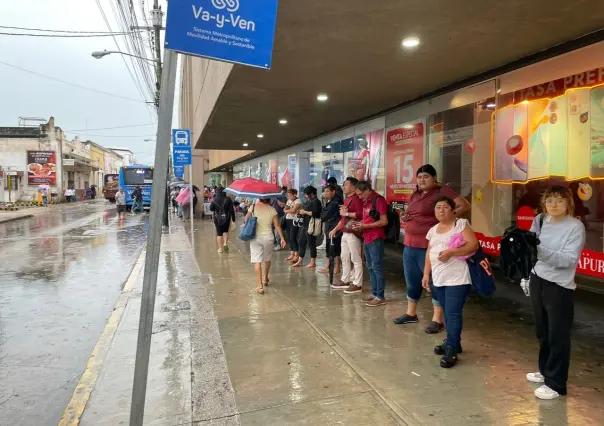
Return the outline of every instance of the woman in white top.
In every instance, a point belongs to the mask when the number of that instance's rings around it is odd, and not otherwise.
[[[426,290],[430,292],[430,275],[431,273],[436,298],[444,310],[445,321],[447,330],[447,336],[443,344],[435,347],[434,352],[438,355],[443,355],[440,362],[442,368],[451,368],[456,364],[458,359],[457,355],[462,352],[461,343],[461,334],[463,326],[463,307],[471,288],[471,278],[469,269],[464,257],[473,254],[478,249],[479,244],[473,230],[465,219],[457,219],[454,212],[456,207],[454,200],[444,196],[440,196],[435,203],[435,217],[440,222],[429,230],[426,237],[429,241],[429,245],[425,263],[422,285]],[[458,248],[448,248],[452,235],[461,234],[465,244]]]
[[[298,191],[295,189],[288,189],[287,194],[288,200],[284,209],[283,209],[286,214],[286,228],[288,236],[288,240],[290,247],[290,256],[284,260],[295,263],[299,260],[299,253],[298,234],[300,229],[300,225],[294,223],[298,212],[303,205],[298,197]]]
[[[272,256],[274,249],[274,241],[273,226],[277,231],[281,239],[281,247],[284,249],[287,243],[282,231],[278,218],[276,210],[269,204],[269,199],[259,199],[251,210],[246,215],[246,222],[249,217],[253,216],[257,218],[255,238],[250,241],[251,262],[254,266],[258,282],[257,292],[264,295],[264,287],[270,283],[269,274]],[[264,275],[262,268],[264,262]]]
[[[532,271],[530,279],[530,294],[535,320],[536,332],[540,347],[539,354],[539,371],[526,376],[530,382],[543,384],[535,390],[536,398],[550,400],[567,394],[567,383],[571,349],[571,332],[574,314],[573,296],[576,285],[574,281],[576,270],[585,241],[585,228],[582,222],[574,217],[574,203],[572,194],[566,187],[554,186],[546,190],[542,198],[542,211],[547,213],[541,222],[542,213],[535,218],[531,230],[539,235],[540,244],[536,247],[538,260]]]

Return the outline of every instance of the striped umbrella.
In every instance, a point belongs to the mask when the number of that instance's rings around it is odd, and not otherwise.
[[[247,197],[261,199],[275,198],[281,196],[282,194],[281,188],[275,184],[252,178],[244,178],[235,181],[225,189],[225,192],[241,197]]]

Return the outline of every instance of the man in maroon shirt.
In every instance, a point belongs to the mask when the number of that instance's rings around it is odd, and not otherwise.
[[[364,300],[367,306],[372,307],[384,305],[386,303],[384,293],[385,288],[384,259],[384,248],[386,236],[385,229],[388,223],[387,212],[387,204],[384,198],[371,189],[371,185],[365,181],[359,181],[356,185],[356,193],[363,202],[362,222],[355,224],[355,229],[363,231],[363,239],[366,262],[369,272],[372,291],[371,297]]]
[[[345,181],[343,187],[343,192],[346,197],[344,203],[340,208],[340,213],[341,219],[335,229],[330,232],[329,238],[334,237],[338,232],[343,230],[343,234],[341,242],[341,250],[342,272],[341,282],[332,284],[332,288],[337,289],[345,289],[344,293],[348,294],[361,293],[362,289],[363,272],[362,249],[362,238],[359,232],[353,232],[352,225],[356,222],[360,222],[362,217],[362,202],[356,194],[356,185],[359,181],[353,177],[348,177]]]

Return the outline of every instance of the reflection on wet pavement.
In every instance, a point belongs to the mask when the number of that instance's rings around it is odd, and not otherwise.
[[[148,221],[146,215],[131,216],[119,223],[114,208],[102,201],[56,207],[38,216],[0,225],[0,425],[52,425],[57,424],[89,357],[132,267],[146,240]]]

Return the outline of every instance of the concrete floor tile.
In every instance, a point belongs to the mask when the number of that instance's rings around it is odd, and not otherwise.
[[[263,426],[271,424],[280,425],[364,425],[396,425],[395,420],[379,407],[378,402],[368,393],[355,394],[306,402],[285,405],[247,412],[241,414],[241,425],[246,426]]]

